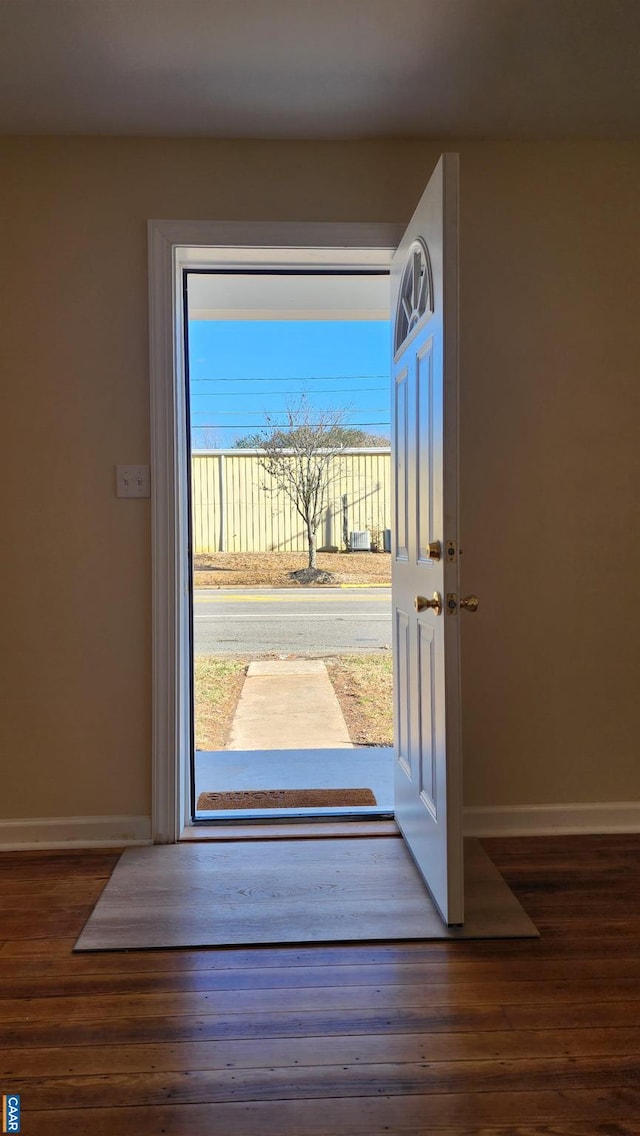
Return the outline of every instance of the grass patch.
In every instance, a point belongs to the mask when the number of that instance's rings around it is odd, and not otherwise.
[[[265,552],[254,553],[226,553],[196,554],[194,558],[194,587],[258,586],[283,588],[305,586],[291,577],[290,573],[303,569],[308,566],[308,557],[303,553]],[[389,585],[391,578],[391,557],[389,553],[317,553],[318,568],[331,574],[337,583],[368,585]]]
[[[346,722],[351,740],[354,744],[373,746],[393,746],[393,713],[392,709],[393,661],[390,653],[381,655],[365,654],[342,656],[325,660],[328,672]]]
[[[196,656],[194,661],[195,747],[201,750],[219,750],[225,748],[229,739],[230,728],[243,685],[248,659],[223,658],[212,656]]]

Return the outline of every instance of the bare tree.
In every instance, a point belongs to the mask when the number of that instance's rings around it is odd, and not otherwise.
[[[216,428],[207,426],[205,427],[197,427],[191,432],[194,436],[197,430],[199,437],[199,444],[198,448],[209,450],[221,449],[219,432]]]
[[[259,460],[262,468],[270,477],[272,485],[290,500],[304,523],[308,547],[309,569],[317,569],[317,533],[329,487],[338,474],[335,458],[349,445],[343,425],[345,411],[341,409],[320,411],[310,406],[307,398],[303,395],[298,403],[286,408],[286,425],[273,425],[268,416],[266,429],[262,431],[260,444],[263,454]]]
[[[336,425],[334,433],[335,440],[343,443],[345,447],[354,448],[388,448],[390,444],[390,438],[384,435],[371,433],[360,428],[347,425]],[[238,449],[261,448],[264,440],[264,431],[258,430],[235,439],[232,447]]]

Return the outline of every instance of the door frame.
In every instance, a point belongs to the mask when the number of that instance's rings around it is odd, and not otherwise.
[[[151,449],[152,655],[152,834],[154,843],[176,843],[191,820],[190,797],[191,698],[190,677],[191,630],[189,616],[190,587],[187,419],[184,335],[183,275],[186,270],[222,267],[299,268],[388,268],[404,230],[403,224],[307,222],[225,222],[182,220],[149,220],[148,229]]]

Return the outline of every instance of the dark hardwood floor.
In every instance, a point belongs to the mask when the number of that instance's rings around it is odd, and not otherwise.
[[[0,854],[0,1093],[21,1093],[24,1136],[373,1136],[398,1133],[505,1136],[618,1136],[640,1132],[640,836],[496,839],[482,843],[542,933],[541,940],[425,942],[73,955],[72,945],[118,858],[108,851]]]

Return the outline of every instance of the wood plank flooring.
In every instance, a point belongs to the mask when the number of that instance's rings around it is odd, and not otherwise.
[[[530,838],[482,842],[543,935],[539,940],[451,941],[72,954],[75,939],[118,860],[112,852],[3,853],[0,857],[0,1089],[22,1093],[23,1132],[46,1136],[377,1136],[396,1133],[452,1136],[640,1136],[640,836]]]

